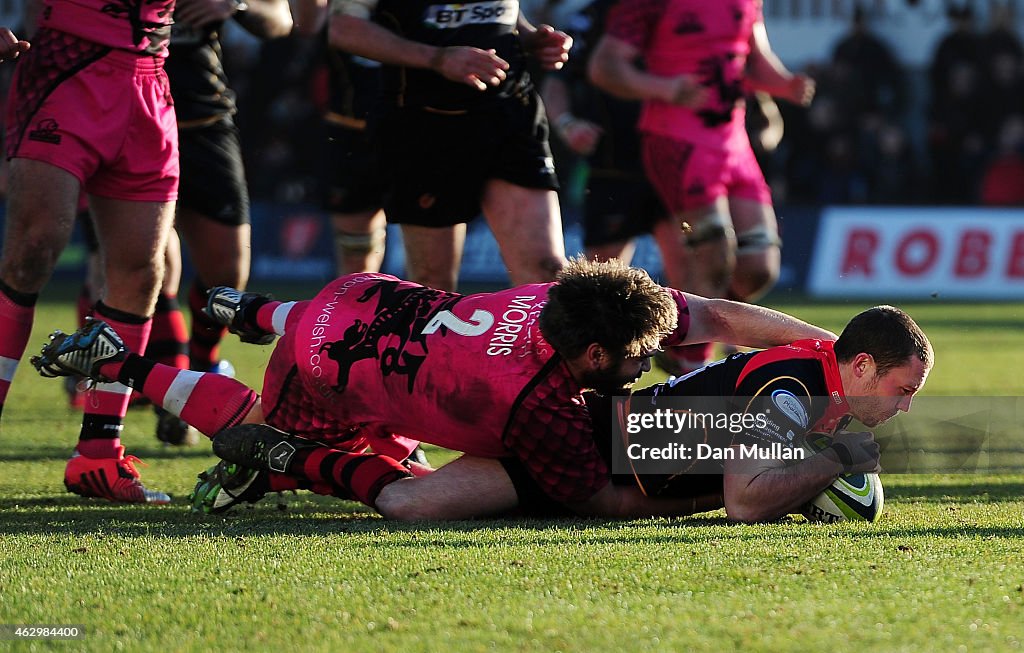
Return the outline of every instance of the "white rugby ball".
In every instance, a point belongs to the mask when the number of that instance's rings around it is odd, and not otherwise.
[[[884,504],[884,492],[879,476],[874,473],[854,473],[841,476],[815,498],[802,507],[801,512],[809,521],[831,523],[842,521],[860,521],[875,522],[881,515]],[[814,433],[807,436],[806,443],[809,449],[816,452],[828,447],[832,441],[826,434]]]
[[[860,521],[875,522],[881,515],[884,503],[884,492],[878,474],[855,473],[842,476],[815,498],[803,506],[801,512],[810,521],[832,523],[840,521]]]

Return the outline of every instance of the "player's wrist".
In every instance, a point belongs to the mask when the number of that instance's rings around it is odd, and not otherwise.
[[[439,74],[442,73],[443,62],[446,48],[441,46],[435,48],[428,62],[428,69]]]
[[[836,441],[823,451],[825,455],[840,465],[844,474],[851,473],[854,461],[852,453],[846,445],[840,442]]]

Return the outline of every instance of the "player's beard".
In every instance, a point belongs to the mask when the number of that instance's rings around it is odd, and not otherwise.
[[[583,387],[592,389],[601,395],[615,395],[631,387],[638,379],[640,375],[625,375],[620,373],[620,364],[607,369],[586,372],[581,380]]]

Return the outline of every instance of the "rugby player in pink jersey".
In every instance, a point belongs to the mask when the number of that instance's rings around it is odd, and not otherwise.
[[[589,63],[589,75],[594,84],[613,95],[644,101],[638,128],[642,134],[644,166],[648,177],[675,220],[661,222],[653,231],[663,255],[668,283],[704,296],[754,301],[777,281],[780,263],[778,228],[769,190],[753,153],[745,127],[745,96],[757,90],[803,105],[811,103],[815,85],[807,76],[790,74],[771,50],[764,24],[761,0],[622,0],[609,11],[606,32],[597,45]],[[671,352],[670,371],[678,374],[702,366],[710,354],[710,344]]]
[[[280,302],[226,288],[212,290],[207,310],[248,342],[266,342],[280,334],[266,371],[262,396],[235,380],[220,375],[175,369],[130,353],[104,323],[94,321],[70,336],[57,332],[33,363],[45,377],[82,374],[99,381],[119,380],[211,437],[241,424],[260,425],[213,445],[259,447],[261,433],[275,438],[285,431],[294,443],[269,453],[271,474],[223,463],[205,474],[194,496],[197,507],[214,512],[273,490],[302,488],[362,501],[390,517],[455,518],[499,513],[516,506],[515,494],[465,491],[475,484],[508,476],[502,460],[517,460],[549,498],[582,513],[628,513],[638,493],[608,485],[608,470],[591,437],[592,424],[581,393],[587,389],[610,393],[628,386],[650,367],[649,358],[661,347],[713,340],[758,347],[776,345],[802,338],[835,338],[832,333],[775,311],[725,300],[706,299],[657,285],[644,271],[616,262],[600,263],[577,259],[552,283],[521,286],[495,293],[463,295],[431,289],[382,274],[355,274],[336,279],[309,302]],[[411,474],[401,463],[419,440],[469,454],[435,472],[388,487],[388,497],[377,497],[384,487]]]
[[[163,274],[163,252],[172,223],[179,176],[176,121],[167,79],[162,69],[170,30],[173,0],[46,0],[39,13],[31,48],[21,54],[12,83],[6,119],[6,153],[11,165],[5,230],[0,258],[0,409],[4,405],[15,370],[29,338],[36,303],[70,237],[80,192],[87,193],[105,265],[106,292],[93,311],[97,317],[107,322],[132,349],[143,350],[148,339],[156,297]],[[65,470],[65,486],[74,493],[117,501],[166,503],[170,497],[142,485],[132,456],[125,456],[120,434],[128,400],[128,388],[114,383],[97,385],[86,405],[79,443]]]

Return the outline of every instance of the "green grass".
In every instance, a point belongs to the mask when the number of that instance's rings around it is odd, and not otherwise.
[[[18,372],[0,431],[0,623],[85,624],[88,635],[80,642],[42,644],[38,648],[101,651],[119,650],[544,651],[726,651],[730,650],[1013,651],[1024,643],[1024,476],[885,476],[886,512],[878,524],[811,525],[799,518],[762,526],[730,526],[721,512],[683,519],[610,522],[595,520],[535,521],[495,520],[438,524],[399,524],[385,521],[358,505],[298,494],[282,512],[271,500],[224,518],[191,516],[182,503],[197,472],[214,462],[207,443],[188,451],[164,449],[152,437],[154,419],[147,409],[131,412],[124,441],[151,465],[142,471],[146,482],[177,497],[169,507],[132,507],[79,499],[62,490],[63,464],[76,439],[78,417],[66,408],[60,381],[39,379],[25,363]],[[935,343],[938,361],[924,393],[936,395],[1024,395],[1024,305],[906,305]],[[780,307],[835,330],[864,305],[793,303]],[[224,349],[244,381],[257,385],[268,349],[228,342]],[[35,351],[52,328],[71,329],[74,313],[68,303],[42,304],[29,351]]]

